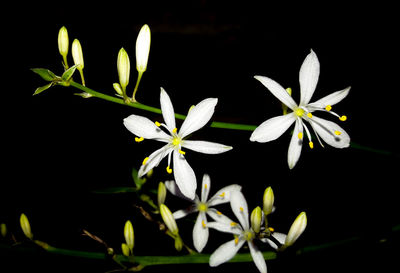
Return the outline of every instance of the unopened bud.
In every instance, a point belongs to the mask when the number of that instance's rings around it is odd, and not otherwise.
[[[117,93],[118,94],[122,96],[123,96],[123,92],[121,87],[119,83],[113,83],[113,87],[114,89]]]
[[[126,243],[122,243],[121,245],[122,253],[124,256],[130,256],[130,252],[131,253],[129,248],[127,244]]]
[[[274,201],[274,195],[273,191],[271,187],[267,187],[265,191],[263,197],[263,211],[266,216],[272,213]]]
[[[60,28],[58,36],[58,45],[59,51],[64,61],[64,65],[67,69],[68,67],[68,65],[66,60],[69,48],[69,39],[67,30],[65,26],[64,26]]]
[[[144,25],[143,25],[138,35],[136,42],[136,63],[137,71],[143,73],[147,68],[148,59],[149,55],[151,39],[151,35],[149,26],[146,24]]]
[[[84,61],[83,57],[82,48],[80,43],[78,39],[75,39],[72,44],[72,48],[71,51],[75,66],[76,64],[79,71],[83,70],[84,66]]]
[[[119,78],[120,85],[124,94],[125,94],[126,88],[129,83],[130,71],[130,62],[129,57],[126,51],[122,48],[121,48],[118,55],[117,62],[117,67]]]
[[[179,237],[181,236],[177,236],[175,239],[175,247],[177,251],[181,251],[183,246],[183,243],[181,238]]]
[[[164,203],[164,202],[166,198],[167,191],[166,190],[165,184],[162,182],[160,182],[158,188],[158,193],[157,197],[158,205],[159,206]]]
[[[3,238],[6,237],[7,233],[7,227],[5,223],[1,223],[0,226],[0,233]]]
[[[132,251],[134,246],[134,230],[132,224],[129,220],[127,220],[124,227],[124,235],[126,243],[130,251]]]
[[[255,233],[259,233],[260,231],[262,219],[262,211],[260,207],[258,206],[252,211],[251,216],[251,226],[253,230]]]
[[[31,239],[33,238],[33,234],[32,234],[30,225],[29,221],[27,217],[23,212],[20,217],[20,225],[23,232],[27,238]]]
[[[293,245],[294,243],[304,231],[307,225],[307,219],[306,214],[305,212],[301,212],[297,217],[290,228],[290,229],[285,240],[285,244],[283,245],[287,246],[285,247]]]
[[[163,204],[161,204],[160,207],[160,212],[163,220],[169,230],[172,234],[177,235],[179,231],[175,220],[171,212],[167,206]]]

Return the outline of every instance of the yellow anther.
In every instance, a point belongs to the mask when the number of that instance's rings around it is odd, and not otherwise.
[[[142,165],[145,165],[149,159],[149,157],[147,157],[143,160]]]
[[[181,142],[181,139],[178,137],[174,137],[172,141],[172,143],[174,146],[178,146]]]
[[[224,192],[219,195],[221,197],[225,197],[225,192]]]
[[[183,155],[185,155],[186,152],[183,151],[179,149],[178,152]]]
[[[239,237],[237,236],[235,236],[235,240],[234,241],[236,246],[239,242]]]
[[[314,147],[314,145],[312,141],[309,142],[309,146],[312,150]]]
[[[202,221],[201,224],[202,222],[202,227],[205,228],[206,228],[206,225],[203,219]]]
[[[339,120],[344,121],[348,120],[347,119],[347,116],[344,115],[340,117]]]
[[[268,227],[269,231],[272,233],[275,231],[274,228],[270,227]]]
[[[243,207],[240,207],[240,211],[243,212],[244,211]]]
[[[303,133],[301,132],[298,133],[298,138],[301,139],[303,138]]]
[[[144,140],[144,138],[142,137],[138,138],[140,137],[135,137],[135,140],[136,142],[140,142]]]
[[[208,188],[207,184],[205,184],[204,187],[206,190]]]
[[[230,223],[231,227],[235,227],[237,224],[238,223],[232,222]]]
[[[310,113],[307,113],[307,117],[312,118],[313,117],[312,113],[308,112]]]
[[[162,126],[161,125],[158,121],[155,121],[155,125],[158,127]]]
[[[174,133],[177,133],[177,128],[175,128],[171,131]]]
[[[325,108],[325,110],[329,112],[330,110],[331,112],[332,106],[331,105],[327,105]]]
[[[339,135],[337,136],[341,135],[341,132],[336,130],[334,133],[336,134],[334,135]]]
[[[218,215],[222,215],[222,213],[221,212],[217,210],[216,212]]]
[[[170,166],[167,166],[166,170],[170,175],[172,172],[172,168],[171,170]]]

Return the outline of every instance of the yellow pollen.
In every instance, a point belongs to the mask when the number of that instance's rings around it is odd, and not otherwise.
[[[235,241],[234,239],[235,245],[237,245],[239,241],[239,237],[237,236],[235,236]]]
[[[167,166],[166,170],[170,175],[172,172],[172,168],[171,170],[170,166]]]
[[[274,232],[275,231],[274,228],[270,227],[268,228],[270,232]]]
[[[347,119],[347,116],[344,115],[340,117],[339,120],[344,121],[348,120]]]
[[[243,212],[244,211],[243,207],[240,207],[240,211]]]
[[[155,124],[158,128],[159,127],[162,125],[157,121],[156,120]]]
[[[224,192],[219,195],[221,197],[225,197],[225,192]]]
[[[144,140],[144,138],[142,137],[138,138],[140,137],[135,137],[135,140],[136,142],[140,142]]]
[[[217,210],[216,212],[218,215],[222,215],[222,213],[221,212]]]
[[[207,185],[206,183],[204,186],[204,187],[206,190],[208,186]]]
[[[329,112],[330,110],[331,112],[332,106],[331,105],[327,105],[325,108],[325,110]]]
[[[341,132],[336,130],[334,133],[336,134],[334,135],[339,135],[337,136],[341,135]]]
[[[178,152],[183,155],[185,155],[186,152],[183,151],[179,149],[179,151]]]
[[[314,147],[314,145],[312,141],[309,142],[309,146],[312,150]]]
[[[202,222],[202,227],[205,228],[206,228],[206,225],[203,219]]]
[[[303,138],[303,133],[301,132],[298,133],[298,138],[301,139]]]
[[[172,141],[172,143],[174,146],[178,146],[181,142],[181,139],[178,137],[174,137]]]
[[[147,157],[143,160],[142,165],[145,165],[149,159],[149,157]]]
[[[230,223],[231,227],[235,227],[237,224],[238,223],[232,222]]]
[[[299,117],[303,116],[303,115],[305,111],[301,108],[296,108],[294,111],[295,115]]]
[[[307,117],[312,118],[313,117],[312,113],[309,112],[307,115]]]
[[[171,131],[174,133],[177,133],[177,128],[175,128]]]

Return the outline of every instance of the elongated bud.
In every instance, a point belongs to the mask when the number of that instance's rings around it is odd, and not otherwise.
[[[134,244],[134,230],[132,224],[129,220],[127,220],[124,227],[124,234],[125,240],[127,245],[131,252],[133,250]]]
[[[260,231],[262,219],[262,211],[260,207],[258,206],[252,211],[251,216],[251,226],[253,230],[255,233],[259,233]]]
[[[76,64],[79,71],[83,70],[84,66],[84,61],[83,57],[82,48],[80,43],[78,39],[75,39],[72,44],[72,48],[71,51],[75,66]]]
[[[267,187],[265,191],[263,197],[263,211],[266,216],[272,213],[274,201],[274,195],[273,191],[271,187]]]
[[[113,83],[113,87],[114,89],[117,93],[118,94],[122,96],[123,96],[123,92],[121,87],[119,83]]]
[[[304,231],[307,225],[307,219],[306,214],[305,212],[301,212],[297,217],[290,228],[289,232],[288,233],[284,244],[286,247],[289,246],[293,245],[293,244],[299,237]]]
[[[126,243],[122,243],[121,246],[122,254],[125,256],[130,256],[130,252],[131,253],[129,248],[127,244]]]
[[[23,232],[27,238],[31,239],[33,238],[33,234],[32,234],[30,225],[29,221],[27,217],[23,212],[20,217],[20,225]]]
[[[171,212],[167,206],[163,204],[161,204],[160,207],[160,212],[163,220],[170,232],[175,235],[178,235],[179,230],[178,229],[176,222]]]
[[[5,238],[7,234],[7,227],[5,223],[1,223],[0,226],[0,233],[3,238]]]
[[[117,66],[120,84],[120,85],[125,95],[126,88],[129,83],[130,71],[130,62],[129,57],[127,53],[124,49],[125,48],[121,48],[119,52],[117,62]]]
[[[164,203],[164,202],[166,198],[167,191],[166,190],[165,184],[162,182],[160,182],[158,188],[158,193],[157,197],[158,205],[159,206]]]
[[[144,25],[143,25],[138,35],[136,42],[136,67],[138,72],[143,73],[147,68],[148,59],[149,55],[151,39],[151,35],[149,26],[146,24]]]
[[[68,65],[66,60],[69,48],[69,39],[67,30],[65,26],[64,26],[60,28],[58,36],[58,45],[59,51],[64,61],[64,65],[67,69],[68,67]]]
[[[177,236],[175,239],[175,247],[177,251],[181,251],[183,246],[183,243],[181,238],[179,237],[181,236]]]

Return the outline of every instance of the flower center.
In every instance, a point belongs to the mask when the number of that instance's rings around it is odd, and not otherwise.
[[[294,112],[296,116],[301,117],[304,115],[305,111],[305,110],[299,107],[298,106],[295,110],[294,108]]]
[[[181,139],[180,137],[176,136],[174,136],[172,142],[173,145],[175,146],[179,146],[180,145],[182,140]]]
[[[255,237],[254,232],[252,231],[245,231],[243,235],[244,235],[244,239],[247,241],[250,241],[254,239]]]
[[[208,208],[208,205],[206,203],[200,202],[197,207],[200,212],[207,212]]]

